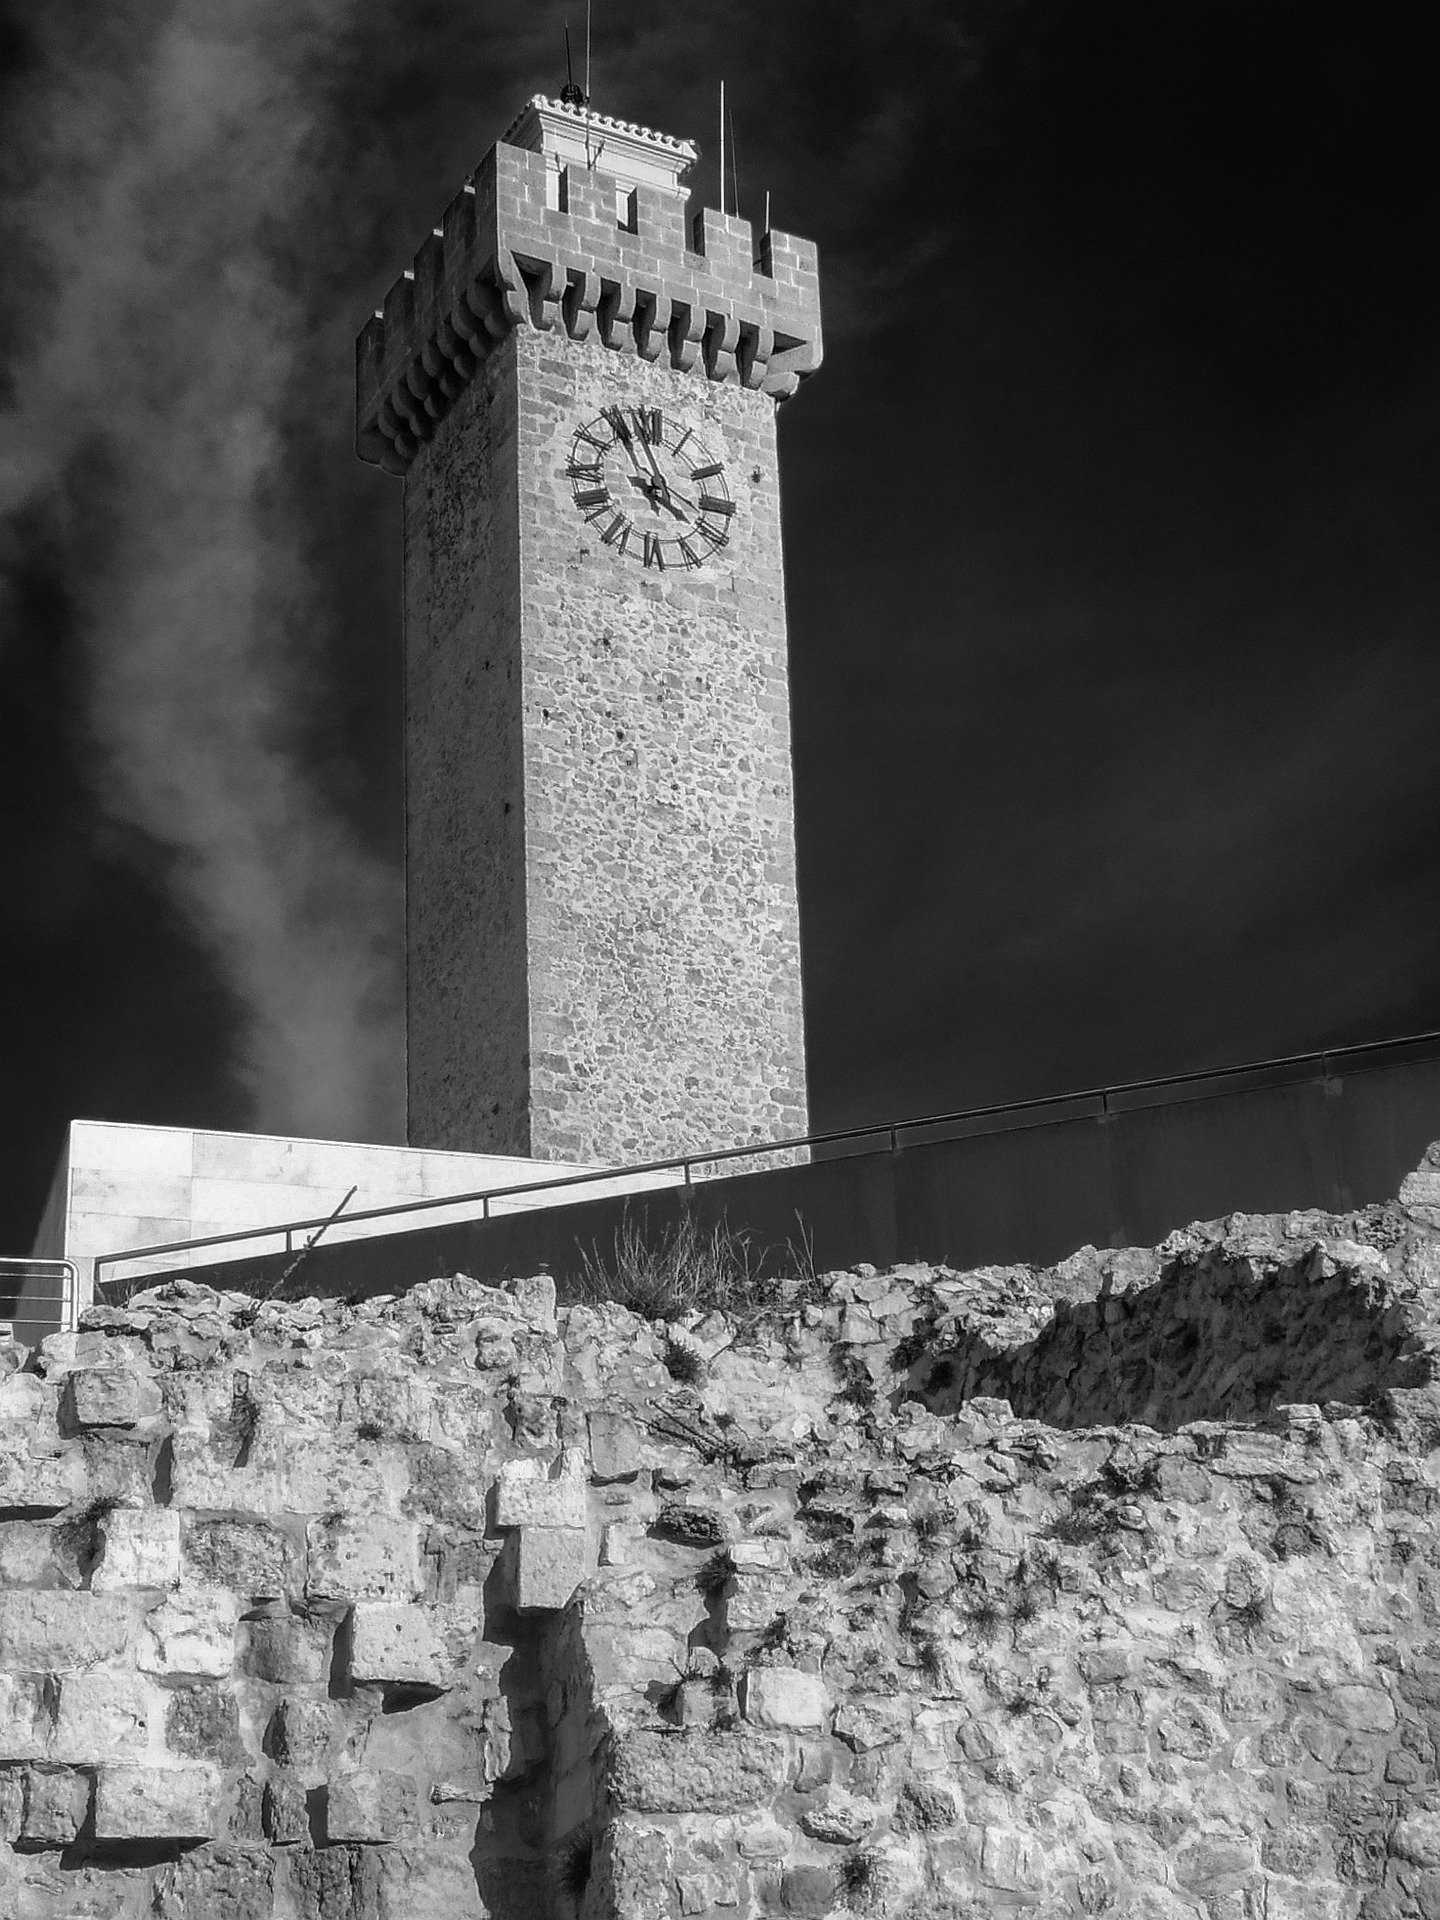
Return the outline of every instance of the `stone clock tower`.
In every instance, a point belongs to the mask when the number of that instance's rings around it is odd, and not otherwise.
[[[684,176],[697,154],[688,142],[537,97],[462,189],[358,341],[358,451],[404,479],[409,1139],[416,1145],[615,1163],[804,1132],[807,1122],[775,411],[822,357],[816,255],[809,244],[706,209],[687,227]]]

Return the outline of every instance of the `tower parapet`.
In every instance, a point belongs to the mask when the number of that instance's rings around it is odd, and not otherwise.
[[[687,234],[683,177],[697,155],[691,143],[536,96],[462,189],[357,341],[357,450],[362,458],[402,474],[497,343],[517,326],[599,340],[609,350],[689,371],[701,365],[707,378],[787,398],[822,359],[817,256],[813,243],[771,230],[755,245],[750,221],[709,209],[698,210]]]

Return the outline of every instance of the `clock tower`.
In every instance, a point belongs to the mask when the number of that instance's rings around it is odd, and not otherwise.
[[[358,341],[357,449],[404,480],[408,1105],[412,1145],[616,1163],[805,1132],[807,1117],[775,412],[822,357],[816,255],[811,244],[705,209],[688,225],[684,178],[697,152],[686,142],[568,104],[535,98],[459,193]]]

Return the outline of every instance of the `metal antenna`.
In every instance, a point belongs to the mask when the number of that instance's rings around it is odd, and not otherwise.
[[[720,210],[723,217],[726,211],[725,154],[725,84],[722,78],[719,84],[719,163],[720,185]]]
[[[561,103],[573,107],[578,107],[585,103],[585,96],[575,84],[573,76],[573,69],[568,21],[564,25],[567,72],[567,82],[560,95]]]
[[[585,127],[585,145],[587,168],[593,171],[598,161],[599,155],[598,149],[592,156],[590,140],[591,52],[591,17],[592,13],[591,0],[587,0],[586,15],[585,101],[586,122]]]
[[[766,189],[765,196],[764,231],[769,233],[771,224],[771,199],[770,190]]]
[[[738,147],[735,137],[734,121],[732,111],[729,122],[734,212],[738,218],[740,212],[740,198],[738,176]]]

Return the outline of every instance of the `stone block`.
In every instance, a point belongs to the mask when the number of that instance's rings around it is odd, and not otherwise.
[[[1397,1822],[1390,1840],[1390,1851],[1400,1859],[1422,1868],[1440,1868],[1440,1812],[1419,1812],[1403,1818]]]
[[[274,1863],[264,1847],[223,1844],[188,1853],[163,1867],[155,1882],[153,1905],[154,1920],[270,1920],[274,1910]]]
[[[302,1782],[287,1774],[275,1774],[267,1781],[264,1790],[262,1815],[264,1831],[272,1845],[286,1846],[305,1844],[311,1837],[308,1804],[306,1790]]]
[[[336,1711],[327,1700],[308,1699],[302,1696],[287,1696],[277,1706],[266,1731],[265,1746],[279,1764],[289,1767],[312,1780],[324,1773],[339,1739]]]
[[[32,1768],[25,1773],[24,1808],[21,1838],[34,1845],[64,1847],[71,1843],[88,1816],[93,1784],[91,1774],[66,1768]]]
[[[310,1522],[307,1532],[309,1563],[306,1592],[313,1598],[348,1600],[414,1600],[424,1592],[419,1553],[419,1530],[416,1522],[383,1517],[340,1515]]]
[[[141,1671],[171,1676],[223,1679],[233,1670],[239,1602],[233,1594],[204,1587],[178,1590],[147,1615],[136,1658]]]
[[[42,1758],[48,1756],[52,1730],[52,1710],[47,1700],[44,1680],[37,1676],[18,1676],[0,1673],[0,1757],[12,1761]]]
[[[64,1533],[43,1521],[14,1519],[0,1522],[0,1587],[77,1588],[81,1581],[76,1554],[66,1551]]]
[[[130,1509],[117,1508],[105,1515],[98,1526],[101,1556],[92,1574],[91,1589],[95,1592],[117,1592],[132,1588],[165,1589],[177,1587],[180,1577],[181,1528],[179,1512],[169,1508]]]
[[[153,1685],[131,1672],[93,1671],[64,1676],[61,1681],[51,1752],[55,1760],[79,1764],[143,1759],[149,1747],[152,1720],[158,1717],[159,1697]]]
[[[1328,1718],[1353,1732],[1383,1733],[1392,1730],[1396,1723],[1396,1709],[1390,1697],[1381,1687],[1343,1684],[1329,1688],[1316,1702]]]
[[[138,1766],[102,1766],[97,1779],[95,1805],[95,1835],[100,1840],[143,1839],[201,1839],[213,1837],[220,1827],[220,1775],[211,1767],[193,1765],[172,1769]]]
[[[741,1692],[742,1710],[747,1721],[760,1727],[814,1730],[823,1726],[829,1703],[826,1688],[820,1677],[788,1668],[766,1667],[749,1669],[743,1677]]]
[[[639,1731],[618,1737],[612,1753],[609,1786],[618,1806],[649,1813],[727,1814],[750,1811],[771,1801],[787,1785],[789,1768],[784,1740],[762,1731],[747,1730],[715,1734],[692,1731],[666,1733]]]
[[[829,1787],[818,1796],[815,1804],[801,1813],[800,1824],[802,1831],[810,1837],[834,1845],[852,1845],[865,1838],[875,1825],[880,1813],[878,1805],[869,1799],[854,1795],[838,1787]]]
[[[830,1913],[840,1901],[839,1874],[831,1867],[802,1864],[787,1869],[782,1875],[780,1884],[781,1904],[786,1912],[812,1920]]]
[[[178,1687],[165,1693],[164,1734],[166,1750],[176,1758],[205,1760],[224,1767],[243,1766],[246,1755],[241,1739],[238,1704],[231,1690],[210,1683]]]
[[[604,1483],[633,1478],[640,1471],[641,1433],[634,1421],[626,1415],[614,1410],[595,1410],[588,1415],[592,1479]]]
[[[484,1531],[489,1522],[491,1474],[486,1456],[434,1446],[414,1446],[409,1453],[409,1485],[401,1503],[403,1513],[450,1522]]]
[[[0,1593],[0,1670],[65,1673],[121,1657],[130,1643],[132,1618],[130,1605],[122,1597],[84,1592],[14,1591]]]
[[[160,1415],[164,1407],[159,1386],[150,1375],[125,1367],[109,1365],[85,1368],[67,1375],[62,1402],[62,1417],[80,1428],[132,1426]]]
[[[417,1793],[415,1781],[407,1775],[388,1772],[354,1772],[330,1781],[326,1801],[326,1833],[329,1844],[346,1843],[383,1844],[414,1835],[417,1828]]]
[[[1253,1871],[1257,1863],[1254,1845],[1248,1839],[1220,1834],[1207,1834],[1180,1847],[1174,1857],[1175,1876],[1180,1885],[1208,1900],[1222,1894]]]
[[[1025,1894],[1038,1892],[1045,1884],[1048,1863],[1045,1846],[1037,1835],[1018,1829],[988,1824],[984,1829],[981,1852],[980,1877],[986,1886],[1010,1893]]]
[[[465,1853],[442,1853],[430,1845],[401,1845],[388,1846],[381,1856],[380,1910],[387,1920],[467,1920],[486,1920],[504,1907],[487,1906],[481,1899],[474,1868]]]
[[[197,1583],[227,1589],[251,1601],[282,1597],[304,1584],[298,1553],[285,1534],[262,1519],[203,1519],[188,1517],[184,1527],[182,1547],[186,1577]]]
[[[235,1662],[237,1672],[280,1685],[317,1684],[329,1675],[335,1625],[321,1617],[283,1615],[241,1621],[237,1631]]]
[[[393,1682],[448,1688],[456,1678],[455,1663],[443,1640],[434,1609],[412,1604],[358,1603],[352,1613],[350,1671],[353,1682]]]
[[[568,1449],[548,1472],[540,1461],[528,1458],[506,1463],[501,1470],[495,1497],[495,1524],[503,1529],[536,1526],[549,1528],[584,1529],[588,1512],[586,1479],[573,1451]]]
[[[506,1583],[512,1604],[521,1612],[557,1610],[565,1606],[589,1571],[587,1535],[581,1529],[526,1526],[515,1530],[508,1541],[504,1563]]]
[[[634,1560],[637,1549],[645,1536],[643,1527],[634,1522],[613,1522],[602,1528],[599,1562],[601,1566],[624,1565]]]
[[[323,1514],[340,1510],[397,1515],[409,1487],[409,1474],[403,1450],[397,1447],[376,1447],[369,1457],[358,1457],[351,1442],[336,1443],[328,1439],[311,1440],[283,1456],[278,1469],[277,1509],[293,1514]]]
[[[864,1704],[846,1703],[836,1709],[833,1732],[855,1753],[866,1754],[902,1740],[909,1731],[909,1712],[905,1702],[871,1699]]]
[[[88,1481],[84,1456],[79,1447],[33,1456],[17,1437],[0,1434],[0,1514],[18,1509],[30,1514],[60,1512],[85,1499]]]
[[[272,1465],[233,1465],[237,1442],[233,1433],[224,1428],[213,1440],[208,1434],[179,1431],[174,1438],[172,1473],[173,1499],[179,1507],[237,1515],[264,1516],[280,1510],[284,1503],[278,1470]]]

